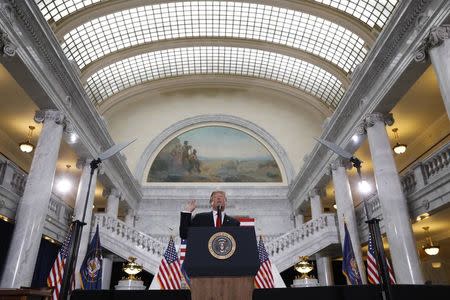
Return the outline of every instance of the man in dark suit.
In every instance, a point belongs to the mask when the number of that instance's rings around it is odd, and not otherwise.
[[[211,212],[199,213],[192,218],[192,213],[196,207],[196,200],[190,200],[187,204],[185,210],[181,212],[180,225],[179,232],[180,230],[180,236],[183,240],[187,238],[188,229],[190,226],[197,227],[207,227],[236,226],[240,226],[240,222],[234,218],[227,216],[224,212],[227,202],[226,194],[222,191],[213,191],[210,197],[210,203],[212,210]]]

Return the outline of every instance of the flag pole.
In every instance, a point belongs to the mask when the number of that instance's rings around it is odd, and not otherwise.
[[[77,220],[73,221],[74,230],[73,234],[74,238],[71,245],[68,255],[67,261],[64,267],[64,273],[62,282],[61,287],[60,299],[64,300],[67,299],[68,293],[69,293],[72,275],[74,273],[81,239],[81,235],[84,224],[86,226],[85,219],[87,209],[87,205],[90,193],[93,175],[94,175],[95,171],[99,166],[101,162],[100,158],[91,161],[90,166],[91,169],[86,198],[85,200],[82,218],[81,221]]]
[[[374,248],[376,256],[377,264],[379,268],[381,277],[382,285],[382,295],[384,300],[393,300],[389,273],[385,255],[383,245],[379,223],[380,220],[377,218],[370,218],[367,206],[365,194],[361,193],[362,200],[367,221],[364,222],[368,224],[369,229],[369,233],[371,237],[374,244]],[[359,182],[362,182],[361,167],[361,161],[355,157],[351,157],[350,160],[357,171]]]

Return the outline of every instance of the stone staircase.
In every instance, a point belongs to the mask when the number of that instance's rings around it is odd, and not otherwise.
[[[338,231],[334,214],[323,214],[318,219],[312,220],[293,230],[273,240],[266,244],[266,248],[271,258],[271,260],[277,267],[280,272],[295,264],[298,260],[298,255],[312,255],[321,250],[339,243]],[[133,256],[137,258],[138,263],[143,265],[144,269],[152,274],[156,274],[167,244],[164,244],[155,238],[141,232],[119,220],[107,214],[96,213],[94,217],[94,224],[93,229],[98,223],[101,243],[103,247],[121,257],[125,259],[129,256]]]

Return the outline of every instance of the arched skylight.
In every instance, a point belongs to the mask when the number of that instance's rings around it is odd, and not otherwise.
[[[334,76],[317,66],[301,60],[281,54],[254,49],[229,47],[199,47],[177,48],[147,53],[128,58],[110,65],[98,71],[88,78],[85,88],[94,103],[99,104],[109,97],[127,88],[153,80],[188,75],[210,74],[235,75],[246,76],[266,79],[280,82],[284,84],[298,88],[318,98],[330,107],[335,108],[345,92],[340,81]]]
[[[313,0],[325,5],[327,5],[339,10],[343,11],[357,18],[372,28],[378,26],[380,29],[383,28],[399,0],[329,0]]]
[[[365,0],[313,0],[322,4],[330,6],[334,8],[345,12],[359,19],[371,27],[374,27],[375,24],[381,28],[383,27],[392,12],[398,1],[399,0],[385,0],[381,1]],[[94,4],[103,0],[35,0],[47,21],[52,19],[56,22],[68,15],[87,6]]]
[[[143,6],[110,14],[90,21],[74,29],[64,36],[64,42],[62,47],[69,59],[75,60],[80,68],[103,56],[118,50],[145,43],[181,38],[204,37],[225,37],[258,40],[289,46],[314,54],[331,62],[347,72],[351,71],[362,62],[367,53],[363,39],[341,26],[318,17],[297,11],[264,5],[238,2],[206,1],[198,2],[182,2]]]

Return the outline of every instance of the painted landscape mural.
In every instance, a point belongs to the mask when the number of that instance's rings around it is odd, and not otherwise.
[[[248,134],[233,128],[218,126],[208,126],[194,129],[181,134],[169,142],[159,153],[152,164],[146,182],[282,182],[280,169],[270,152],[259,142]]]

